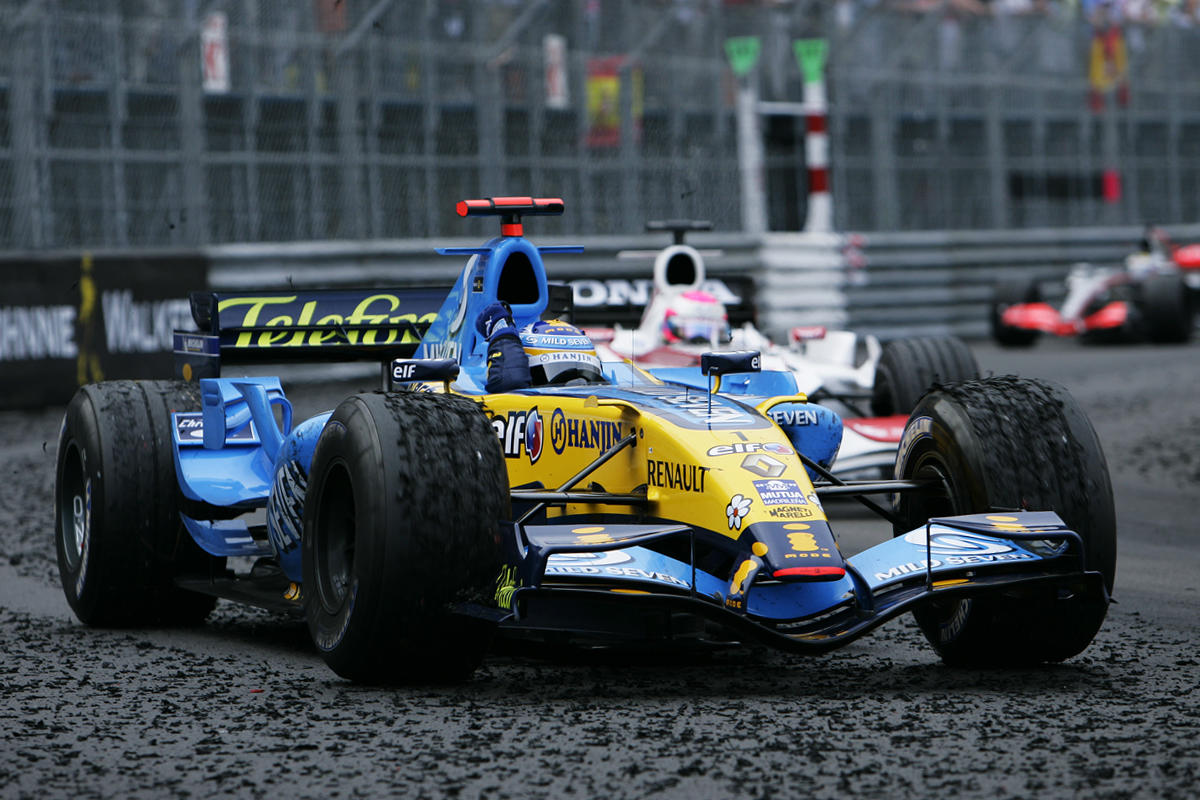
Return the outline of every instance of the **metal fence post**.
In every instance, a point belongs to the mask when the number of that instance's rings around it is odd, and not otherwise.
[[[871,147],[875,162],[873,171],[875,177],[874,210],[874,230],[896,230],[898,221],[898,195],[894,144],[895,138],[894,131],[895,109],[891,97],[895,95],[887,90],[887,84],[880,80],[869,90],[873,96],[870,115],[870,125]]]
[[[11,74],[10,95],[11,110],[10,117],[14,179],[14,189],[12,200],[14,221],[13,244],[18,247],[41,248],[47,243],[45,207],[47,199],[41,191],[41,151],[44,114],[38,101],[37,75],[41,75],[44,81],[50,80],[39,67],[35,43],[37,31],[35,21],[29,18],[33,12],[24,11],[12,24]],[[27,9],[38,5],[32,2]]]
[[[184,213],[181,226],[186,244],[203,245],[210,234],[207,216],[207,193],[203,98],[201,86],[201,73],[200,30],[198,21],[189,19],[189,28],[177,51],[176,65],[178,72],[182,182],[180,202]]]
[[[620,147],[621,211],[620,216],[622,231],[636,231],[641,227],[643,220],[641,208],[641,173],[642,163],[634,116],[635,112],[633,98],[634,83],[633,79],[634,67],[632,60],[627,57],[618,70],[619,80],[620,120]]]
[[[983,87],[987,94],[985,125],[986,148],[988,153],[989,203],[991,207],[991,227],[999,229],[1007,228],[1010,223],[1009,196],[1006,177],[1006,159],[1001,115],[1003,87],[990,81]]]
[[[340,163],[338,168],[340,193],[339,202],[339,233],[358,239],[365,238],[367,232],[368,214],[363,206],[362,167],[362,154],[358,132],[359,120],[359,99],[354,72],[354,60],[357,51],[342,52],[332,65],[335,73],[337,128],[337,146]]]

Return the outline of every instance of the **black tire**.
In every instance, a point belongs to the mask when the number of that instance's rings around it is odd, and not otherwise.
[[[990,317],[992,337],[997,344],[1007,347],[1028,347],[1033,345],[1040,336],[1041,331],[1012,327],[1003,323],[1002,314],[1011,306],[1026,303],[1042,302],[1041,292],[1036,282],[1023,279],[1014,279],[1000,282],[994,288]]]
[[[965,342],[955,337],[909,337],[888,342],[883,349],[876,368],[872,394],[872,412],[878,416],[909,413],[929,388],[936,383],[952,383],[979,377],[979,369],[973,353]]]
[[[1055,511],[1083,540],[1087,570],[1100,572],[1111,594],[1116,566],[1116,528],[1112,490],[1103,451],[1088,418],[1065,389],[1053,383],[1001,376],[939,389],[927,395],[913,412],[896,462],[897,478],[938,478],[938,490],[898,494],[895,510],[900,519],[897,535],[921,526],[931,517],[1023,508]],[[1061,661],[1086,649],[1105,618],[1108,597],[1084,591],[1082,585],[1068,595],[1044,589],[958,600],[943,600],[913,613],[920,627],[943,661],[953,666],[1009,666]],[[928,425],[928,435],[916,435],[916,424]]]
[[[495,626],[449,613],[448,604],[461,601],[494,604],[495,582],[502,563],[499,522],[511,514],[505,461],[492,427],[474,401],[451,395],[401,392],[353,395],[339,405],[324,428],[314,453],[302,536],[306,613],[311,637],[328,665],[343,678],[369,684],[465,680],[479,666]]]
[[[118,627],[157,624],[199,624],[215,606],[215,598],[179,589],[173,581],[179,575],[210,575],[224,571],[224,560],[205,553],[194,542],[177,516],[181,498],[174,467],[171,412],[199,410],[198,384],[166,381],[112,381],[81,387],[67,407],[58,445],[56,481],[56,546],[61,582],[70,606],[81,621],[94,626]]]
[[[1150,276],[1141,284],[1139,305],[1148,339],[1156,343],[1183,343],[1190,340],[1194,329],[1193,309],[1188,288],[1181,276],[1172,272]]]

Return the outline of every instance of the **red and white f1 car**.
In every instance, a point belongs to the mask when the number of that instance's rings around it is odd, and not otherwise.
[[[699,363],[703,352],[753,350],[762,353],[762,369],[789,371],[810,400],[835,407],[844,422],[839,453],[832,470],[841,477],[891,470],[908,414],[931,385],[979,377],[978,365],[966,343],[954,337],[907,337],[883,343],[874,336],[816,326],[791,327],[787,346],[776,344],[750,322],[731,328],[725,306],[705,288],[706,268],[702,252],[683,241],[685,232],[711,229],[710,222],[683,220],[647,222],[646,231],[672,231],[674,243],[655,254],[653,293],[637,327],[586,328],[603,360],[625,360],[675,381]]]
[[[1200,291],[1200,245],[1175,246],[1160,229],[1148,227],[1136,252],[1128,255],[1122,268],[1105,268],[1086,263],[1075,264],[1066,277],[1066,295],[1058,309],[1044,301],[1040,282],[1035,279],[1007,280],[996,284],[991,310],[991,329],[994,340],[1003,347],[1031,347],[1043,332],[1058,336],[1076,336],[1097,341],[1146,338],[1155,343],[1187,342],[1193,334],[1196,292]]]

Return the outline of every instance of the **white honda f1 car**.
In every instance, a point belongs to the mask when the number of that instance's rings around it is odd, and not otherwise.
[[[710,222],[684,220],[647,222],[647,231],[672,231],[675,241],[655,255],[653,292],[637,328],[586,328],[603,360],[624,360],[676,382],[693,372],[704,352],[754,350],[762,353],[762,369],[789,371],[810,400],[835,407],[845,424],[829,435],[841,437],[841,445],[832,470],[841,477],[891,472],[906,419],[922,395],[935,383],[945,384],[979,377],[978,365],[966,342],[954,337],[905,337],[882,343],[874,336],[816,326],[791,327],[787,346],[776,344],[749,322],[731,328],[724,303],[705,289],[706,270],[702,252],[683,241],[685,232],[711,229]]]

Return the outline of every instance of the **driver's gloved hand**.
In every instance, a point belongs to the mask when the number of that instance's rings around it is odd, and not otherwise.
[[[517,330],[512,319],[511,310],[507,303],[497,302],[486,307],[478,316],[476,322],[476,329],[487,341],[492,341],[495,337],[506,334],[517,335]]]

